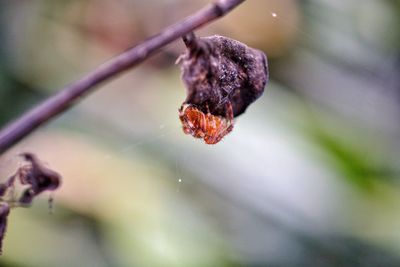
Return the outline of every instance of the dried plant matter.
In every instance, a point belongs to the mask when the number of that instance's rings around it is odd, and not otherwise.
[[[30,185],[23,193],[19,200],[20,204],[30,204],[34,197],[38,195],[44,191],[52,191],[58,188],[61,182],[61,177],[59,174],[43,165],[34,154],[30,153],[25,153],[20,154],[30,163],[20,168],[19,178],[22,185]]]
[[[5,234],[7,223],[7,218],[9,214],[10,208],[30,205],[34,198],[41,193],[45,191],[52,191],[57,189],[61,183],[61,176],[56,172],[47,167],[39,160],[37,156],[31,153],[24,153],[20,155],[28,162],[18,169],[15,174],[10,177],[6,182],[0,184],[0,253],[2,246],[2,241]],[[15,181],[19,181],[23,185],[28,185],[28,186],[19,198],[15,198],[14,194],[10,194],[13,190],[15,185]]]
[[[9,213],[10,212],[10,208],[8,203],[1,203],[0,206],[0,256],[2,253],[2,245],[6,230],[7,226],[7,222]]]
[[[192,33],[187,35],[183,39],[187,47],[186,53],[180,57],[182,64],[182,78],[187,89],[187,97],[180,110],[180,118],[183,124],[184,132],[198,138],[204,138],[207,144],[213,144],[222,139],[223,135],[229,133],[233,127],[233,118],[242,114],[252,102],[261,96],[268,79],[267,59],[264,53],[259,50],[253,49],[238,41],[221,36],[216,36],[197,38]],[[193,110],[197,113],[203,113],[204,118],[199,119],[202,115],[190,116]],[[211,140],[216,142],[208,142],[209,135],[217,135]],[[218,127],[216,122],[220,122]],[[203,134],[198,134],[208,130]]]

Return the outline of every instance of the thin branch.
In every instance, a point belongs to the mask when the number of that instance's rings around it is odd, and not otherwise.
[[[161,32],[133,48],[115,57],[106,63],[98,67],[93,71],[77,81],[63,88],[56,94],[50,97],[40,104],[24,114],[11,123],[5,126],[0,132],[0,155],[41,125],[63,112],[73,105],[85,95],[92,91],[95,87],[103,82],[112,78],[126,70],[137,65],[162,48],[162,47],[204,25],[223,16],[245,0],[217,0],[188,17],[166,28]]]

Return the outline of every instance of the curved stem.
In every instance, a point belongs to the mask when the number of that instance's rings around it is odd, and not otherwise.
[[[190,49],[194,49],[196,46],[196,37],[194,33],[193,32],[189,32],[189,33],[183,36],[182,38],[184,43],[186,47]]]
[[[90,73],[60,90],[60,91],[29,111],[23,114],[13,122],[5,126],[0,132],[0,154],[1,154],[40,126],[66,110],[76,103],[82,97],[92,91],[96,86],[137,65],[169,43],[222,16],[244,1],[245,0],[217,0],[184,19],[166,28],[158,34],[148,39],[131,49],[113,58],[104,64],[98,67]]]

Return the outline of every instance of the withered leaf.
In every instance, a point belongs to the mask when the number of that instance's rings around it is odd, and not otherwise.
[[[268,70],[267,59],[265,55],[262,51],[251,48],[240,42],[226,37],[216,35],[208,37],[196,38],[193,34],[186,37],[187,52],[182,56],[182,78],[187,89],[187,97],[183,104],[191,104],[195,106],[205,113],[209,112],[214,115],[226,116],[226,103],[231,102],[234,117],[241,115],[249,105],[262,95],[265,86],[268,80]]]
[[[44,191],[52,191],[58,188],[61,182],[61,176],[56,172],[44,166],[38,158],[34,154],[30,153],[24,153],[20,155],[23,156],[25,160],[29,162],[29,164],[25,166],[21,167],[23,171],[20,173],[19,177],[21,184],[26,185],[30,185],[23,193],[19,200],[20,203],[25,204],[30,204],[34,197],[38,195]]]
[[[242,114],[252,102],[261,96],[268,79],[268,71],[267,58],[263,52],[249,47],[238,41],[217,35],[209,37],[197,38],[191,33],[183,37],[187,50],[179,59],[182,63],[182,78],[187,89],[187,96],[179,111],[179,117],[182,123],[184,133],[189,134],[196,138],[202,138],[208,144],[216,144],[226,135],[233,130],[234,123],[233,118]]]

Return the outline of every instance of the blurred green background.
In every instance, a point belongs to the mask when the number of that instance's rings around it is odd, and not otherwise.
[[[38,130],[0,157],[0,179],[5,179],[24,163],[17,155],[24,151],[32,151],[63,176],[63,185],[55,194],[54,213],[49,213],[46,194],[39,197],[29,209],[12,210],[0,266],[16,267],[125,266],[164,267],[243,266],[400,266],[400,159],[400,124],[400,2],[396,0],[249,0],[219,21],[197,32],[201,36],[216,34],[228,36],[265,51],[269,59],[270,81],[263,96],[236,120],[235,129],[218,144],[211,147],[182,133],[177,111],[185,97],[185,89],[180,79],[179,66],[173,64],[184,48],[180,41],[171,44],[145,63],[101,87],[70,110]],[[170,0],[166,1],[110,0],[0,0],[0,125],[4,125],[68,83],[77,79],[108,59],[201,7],[209,1]]]

